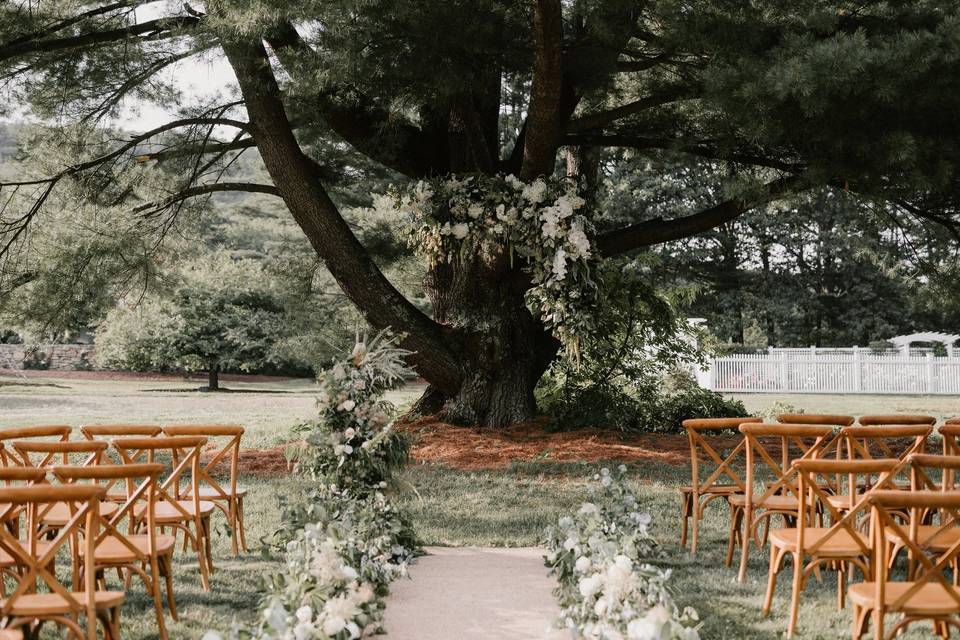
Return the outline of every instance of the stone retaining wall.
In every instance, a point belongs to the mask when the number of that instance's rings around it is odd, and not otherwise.
[[[86,344],[60,344],[44,345],[0,344],[0,369],[39,369],[62,370],[87,370],[95,368],[95,346]]]

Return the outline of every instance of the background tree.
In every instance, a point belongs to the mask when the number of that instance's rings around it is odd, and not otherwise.
[[[226,370],[247,371],[261,369],[267,364],[282,364],[277,347],[287,336],[282,307],[275,293],[262,285],[264,278],[261,270],[248,262],[238,262],[221,255],[191,265],[181,273],[181,280],[165,299],[151,300],[149,304],[116,309],[108,315],[97,336],[101,365],[139,370],[207,371],[208,375],[207,391],[219,391],[219,373]]]
[[[235,189],[279,196],[337,283],[370,324],[403,332],[413,365],[431,384],[420,406],[461,422],[495,426],[529,418],[535,410],[533,388],[560,347],[546,319],[526,306],[536,265],[506,260],[507,247],[491,252],[478,245],[431,265],[424,280],[431,313],[408,300],[380,269],[344,217],[333,187],[342,171],[326,162],[331,140],[348,146],[406,180],[445,176],[513,174],[528,184],[559,169],[558,149],[572,147],[570,166],[588,186],[595,171],[591,148],[630,148],[640,155],[667,151],[722,164],[727,177],[702,208],[651,217],[643,200],[621,227],[604,224],[602,203],[593,200],[585,210],[588,226],[604,230],[590,238],[591,259],[608,259],[713,229],[757,206],[811,186],[831,185],[899,202],[909,214],[952,224],[957,180],[957,71],[958,7],[952,2],[886,2],[829,6],[819,2],[697,3],[675,0],[533,0],[528,3],[465,0],[441,3],[289,0],[267,4],[252,0],[216,0],[203,8],[159,2],[50,3],[10,2],[0,9],[0,73],[11,97],[5,109],[27,110],[58,125],[36,172],[6,185],[0,251],[9,256],[30,247],[32,228],[45,224],[51,197],[68,188],[76,199],[137,213],[143,234],[165,235],[194,199]],[[205,104],[188,104],[160,73],[195,56],[223,54],[235,73],[238,94]],[[179,104],[168,124],[119,140],[97,125],[127,99]],[[237,155],[256,146],[271,182],[232,182],[223,171]],[[562,245],[547,260],[557,265]]]

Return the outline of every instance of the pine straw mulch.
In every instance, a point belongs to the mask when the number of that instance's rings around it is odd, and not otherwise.
[[[546,430],[546,418],[514,425],[506,429],[484,429],[456,426],[429,417],[411,421],[400,420],[395,425],[396,430],[412,436],[411,456],[414,463],[440,464],[447,467],[468,471],[505,469],[513,464],[533,461],[554,463],[614,461],[621,462],[657,462],[678,466],[688,465],[690,458],[687,436],[680,434],[624,434],[606,429],[585,429],[557,432]],[[240,458],[240,474],[266,477],[285,475],[289,470],[282,447],[242,450]],[[731,436],[710,439],[720,451],[728,450],[738,438]],[[225,460],[221,467],[222,472],[227,470]]]

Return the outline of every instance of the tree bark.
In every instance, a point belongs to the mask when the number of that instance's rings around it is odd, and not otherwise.
[[[499,427],[530,420],[536,416],[535,386],[558,352],[559,344],[526,307],[523,296],[530,284],[523,274],[512,268],[496,269],[479,254],[434,267],[428,273],[423,286],[433,302],[437,320],[463,336],[458,354],[460,385],[454,393],[446,393],[431,384],[413,409],[418,414],[434,414],[446,421],[483,427]]]
[[[219,382],[219,365],[215,362],[211,362],[208,371],[208,384],[207,391],[220,391]]]

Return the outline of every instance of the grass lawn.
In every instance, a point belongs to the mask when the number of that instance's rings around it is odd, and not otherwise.
[[[246,447],[267,447],[287,441],[291,424],[314,415],[314,385],[309,381],[226,384],[246,392],[217,394],[177,391],[198,383],[173,381],[106,381],[0,378],[0,411],[3,426],[46,423],[133,422],[238,422],[247,426]],[[536,546],[544,528],[587,498],[588,481],[601,465],[541,463],[523,463],[501,471],[465,472],[432,465],[414,465],[404,475],[413,488],[401,499],[425,545]],[[783,637],[790,579],[788,572],[780,582],[772,616],[766,621],[759,614],[768,559],[766,549],[753,555],[747,584],[736,584],[733,570],[723,567],[727,522],[726,507],[712,506],[703,525],[700,555],[695,560],[679,549],[678,500],[676,487],[689,481],[688,468],[645,462],[631,467],[631,476],[653,517],[664,555],[660,563],[674,569],[673,585],[680,603],[695,606],[704,618],[703,639],[771,639]],[[221,526],[213,541],[216,566],[210,593],[201,591],[195,556],[178,551],[175,581],[180,622],[168,621],[171,638],[197,639],[210,628],[227,629],[234,620],[249,623],[257,619],[262,577],[280,564],[260,557],[257,541],[281,526],[278,499],[299,490],[290,479],[244,478],[243,484],[250,488],[246,510],[251,552],[235,559],[230,556],[230,541]],[[960,399],[944,397],[770,395],[754,394],[741,396],[750,411],[762,411],[778,400],[811,412],[911,412],[960,415]],[[812,579],[803,600],[800,620],[801,638],[849,638],[850,613],[836,611],[834,575],[826,571],[823,584]],[[140,583],[134,581],[122,614],[125,640],[156,638],[152,605]],[[420,390],[412,386],[390,397],[397,405],[409,402]],[[922,627],[903,638],[929,637]],[[51,627],[45,637],[57,637]]]

